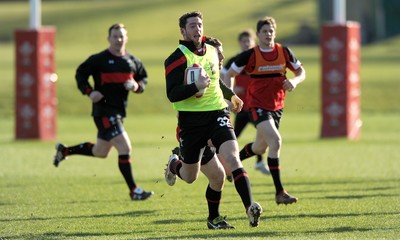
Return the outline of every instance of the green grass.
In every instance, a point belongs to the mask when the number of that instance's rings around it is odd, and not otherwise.
[[[290,193],[300,198],[299,203],[289,206],[275,206],[272,177],[265,177],[253,169],[254,158],[243,162],[250,176],[254,198],[261,203],[265,210],[260,227],[255,229],[249,227],[240,200],[231,183],[226,183],[220,210],[237,229],[226,231],[211,231],[206,228],[207,209],[204,195],[207,182],[203,175],[192,185],[178,181],[175,187],[168,187],[163,178],[163,169],[171,149],[176,143],[174,135],[176,123],[175,115],[165,95],[163,61],[176,46],[179,35],[177,19],[183,12],[199,8],[204,14],[206,34],[222,39],[227,58],[237,52],[236,35],[241,29],[252,27],[260,16],[271,15],[277,19],[279,41],[289,41],[297,31],[299,22],[307,21],[316,29],[316,0],[291,1],[233,1],[228,0],[182,1],[175,0],[117,1],[42,1],[43,25],[56,25],[56,53],[58,111],[58,137],[52,141],[15,141],[14,136],[14,84],[15,80],[13,32],[19,28],[27,28],[29,8],[26,1],[0,1],[0,70],[2,81],[0,94],[0,239],[266,239],[397,239],[400,234],[400,177],[399,122],[400,116],[398,70],[400,38],[395,38],[363,47],[361,52],[362,126],[360,141],[349,141],[343,138],[320,139],[320,51],[318,46],[289,45],[307,70],[307,80],[287,96],[285,113],[281,128],[283,143],[281,166],[283,183]],[[155,191],[155,195],[146,202],[133,202],[129,200],[124,182],[118,171],[116,151],[112,151],[107,160],[73,156],[55,169],[51,164],[55,142],[61,141],[69,145],[95,140],[95,128],[90,117],[89,101],[76,90],[74,75],[77,65],[89,55],[106,47],[105,34],[109,24],[123,21],[128,26],[130,41],[127,48],[143,60],[148,70],[150,83],[145,94],[139,96],[133,95],[129,100],[128,118],[125,122],[133,144],[133,168],[136,179],[143,188]],[[240,147],[253,140],[256,131],[249,125],[239,140]]]
[[[27,141],[12,141],[12,132],[8,131],[0,139],[1,148],[0,157],[0,237],[7,239],[197,239],[203,238],[222,239],[289,239],[396,239],[399,233],[400,195],[399,181],[400,155],[398,134],[400,127],[397,123],[400,114],[388,114],[384,117],[372,114],[365,114],[362,138],[356,142],[343,139],[330,139],[320,140],[318,136],[319,116],[314,114],[286,113],[282,128],[284,143],[281,158],[282,179],[289,192],[300,198],[299,203],[288,206],[277,206],[274,202],[274,190],[271,177],[262,175],[254,170],[254,158],[243,162],[250,175],[254,199],[261,203],[265,211],[259,228],[253,229],[249,227],[241,202],[231,183],[226,183],[220,213],[227,215],[230,223],[236,226],[236,230],[222,231],[211,231],[206,228],[207,209],[204,194],[207,183],[203,175],[191,186],[180,180],[171,188],[163,181],[163,169],[171,148],[177,144],[174,136],[175,116],[155,115],[132,116],[126,125],[133,142],[133,168],[137,182],[144,188],[155,191],[155,195],[145,202],[130,202],[125,184],[118,171],[115,149],[107,159],[72,156],[57,168],[52,167],[51,158],[54,153],[53,142]],[[59,122],[58,139],[67,144],[75,144],[87,140],[94,140],[94,128],[89,117],[62,117]],[[241,145],[252,140],[255,130],[249,126],[240,140]],[[10,122],[0,121],[1,125],[13,129]],[[381,130],[380,125],[388,126]]]

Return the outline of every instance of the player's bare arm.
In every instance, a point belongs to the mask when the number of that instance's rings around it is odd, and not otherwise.
[[[234,70],[231,68],[230,67],[226,74],[223,75],[223,80],[226,85],[230,88],[233,89],[234,85],[234,77],[239,74]]]
[[[296,76],[290,79],[287,79],[283,81],[283,88],[287,91],[291,91],[295,89],[297,85],[304,81],[306,77],[305,70],[303,67],[299,67],[294,73],[295,75]]]

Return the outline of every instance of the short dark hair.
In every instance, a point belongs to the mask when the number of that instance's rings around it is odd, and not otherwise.
[[[117,29],[115,30],[121,29],[125,29],[126,31],[126,26],[125,28],[124,24],[120,23],[116,23],[112,25],[111,25],[108,30],[108,37],[110,37],[111,33],[112,30]]]
[[[255,38],[255,34],[253,30],[251,29],[247,29],[239,33],[237,41],[238,40],[239,42],[242,38],[246,37],[250,37],[254,39]]]
[[[206,43],[212,46],[217,48],[221,46],[222,46],[222,42],[216,38],[212,37],[206,37],[205,43]]]
[[[203,19],[203,16],[201,12],[197,11],[191,11],[193,12],[188,12],[182,15],[179,19],[179,26],[180,28],[184,28],[186,27],[187,19],[193,17],[200,17],[198,18]]]
[[[257,27],[256,25],[257,32],[259,32],[261,28],[265,25],[269,25],[273,27],[275,30],[276,28],[276,22],[274,18],[269,16],[267,16],[261,19],[257,22]]]

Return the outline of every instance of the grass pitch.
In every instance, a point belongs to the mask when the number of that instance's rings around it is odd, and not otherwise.
[[[362,139],[356,142],[343,139],[320,140],[317,135],[318,115],[286,114],[282,125],[283,145],[281,161],[282,180],[288,191],[299,198],[299,203],[286,206],[277,206],[274,202],[274,191],[272,179],[254,170],[255,159],[247,159],[244,164],[250,176],[254,199],[264,207],[262,221],[258,228],[250,228],[242,205],[232,183],[226,182],[220,210],[237,229],[224,231],[208,230],[206,225],[207,209],[205,197],[206,179],[202,176],[191,186],[178,179],[176,186],[170,187],[163,180],[163,169],[172,148],[176,145],[174,135],[175,117],[162,115],[133,116],[125,124],[133,141],[133,169],[137,182],[145,189],[154,191],[155,195],[143,202],[132,202],[128,196],[128,191],[117,167],[117,156],[114,149],[106,160],[79,156],[72,156],[57,168],[52,165],[54,142],[24,141],[10,141],[11,133],[1,136],[0,167],[0,239],[223,239],[397,239],[399,235],[400,195],[399,181],[400,157],[397,120],[400,116],[396,114],[388,115],[383,118],[373,115],[365,115]],[[68,144],[74,144],[78,141],[93,140],[95,130],[89,117],[72,117],[59,119],[59,139]],[[249,126],[240,140],[241,145],[251,140],[255,131]],[[379,124],[389,126],[383,130],[375,127]],[[12,127],[9,122],[0,122],[4,126]]]
[[[278,42],[297,33],[299,22],[306,21],[317,29],[316,0],[286,1],[241,1],[221,0],[189,1],[157,0],[135,1],[56,1],[43,1],[43,25],[56,25],[58,110],[58,133],[55,141],[14,141],[14,46],[12,40],[13,30],[28,27],[28,3],[24,1],[0,1],[1,38],[0,51],[2,55],[0,62],[2,85],[0,91],[0,239],[267,239],[398,239],[400,232],[400,152],[399,97],[400,85],[394,76],[398,76],[399,38],[365,46],[361,49],[362,133],[359,141],[349,141],[345,139],[319,139],[320,123],[320,79],[319,46],[290,46],[307,69],[307,79],[294,93],[287,96],[285,113],[281,126],[283,145],[281,156],[282,180],[288,191],[299,198],[299,203],[288,206],[277,206],[274,202],[274,190],[271,178],[253,170],[255,159],[248,159],[243,163],[250,176],[254,198],[265,208],[259,228],[250,228],[240,200],[232,184],[226,182],[220,210],[237,229],[225,231],[208,230],[206,225],[207,209],[205,197],[206,179],[202,176],[190,186],[179,180],[174,187],[170,187],[163,181],[163,170],[171,150],[176,144],[174,133],[177,119],[165,96],[165,85],[163,77],[163,61],[176,46],[179,35],[177,19],[183,12],[198,9],[205,14],[206,34],[220,38],[224,44],[224,50],[227,57],[234,55],[238,49],[235,35],[242,29],[253,27],[260,16],[271,15],[278,19]],[[130,39],[128,49],[143,60],[149,72],[149,85],[145,95],[130,97],[128,117],[125,123],[133,144],[133,171],[138,184],[147,190],[153,190],[156,194],[145,202],[131,202],[123,179],[118,170],[116,152],[112,151],[107,160],[73,156],[55,169],[51,162],[54,152],[54,145],[58,140],[69,145],[95,140],[95,129],[89,116],[90,103],[77,91],[73,77],[77,65],[89,55],[106,47],[105,31],[113,22],[123,22],[128,26]],[[249,125],[239,140],[240,147],[252,140],[256,131]]]

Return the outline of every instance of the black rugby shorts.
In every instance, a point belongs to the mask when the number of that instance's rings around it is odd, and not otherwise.
[[[98,131],[97,137],[102,140],[109,141],[115,137],[121,134],[125,131],[123,125],[123,120],[121,116],[119,115],[114,115],[116,116],[100,117],[94,117],[94,121]]]
[[[199,162],[201,158],[200,154],[203,148],[207,146],[207,142],[210,138],[218,154],[219,147],[225,142],[229,140],[236,140],[236,138],[232,125],[228,109],[221,110],[204,112],[179,112],[179,125],[180,129],[179,133],[180,145],[183,161],[188,164],[193,164]],[[206,150],[206,154],[211,154],[207,149]]]
[[[283,109],[280,109],[276,111],[271,111],[260,108],[251,108],[249,111],[249,116],[254,126],[256,126],[261,122],[268,120],[273,119],[275,124],[276,128],[279,129],[280,123],[283,113]]]

